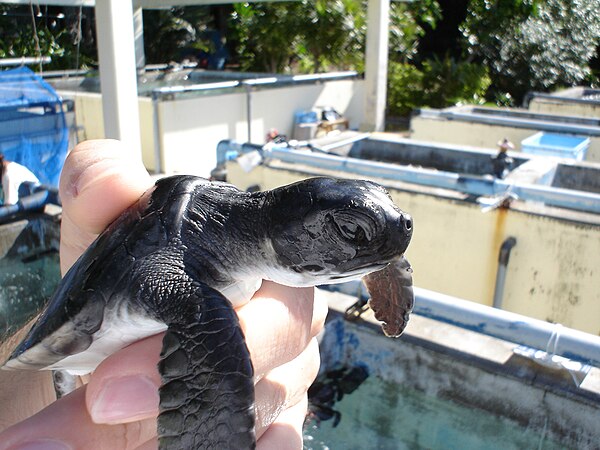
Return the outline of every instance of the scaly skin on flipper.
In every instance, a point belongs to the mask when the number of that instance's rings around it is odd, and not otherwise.
[[[109,355],[140,339],[166,330],[159,368],[162,380],[158,426],[160,449],[255,448],[253,372],[250,357],[233,307],[248,302],[263,278],[289,286],[312,286],[358,279],[371,272],[386,268],[404,254],[412,236],[412,218],[395,206],[384,188],[372,182],[314,178],[265,192],[247,193],[228,185],[187,175],[162,179],[116,220],[88,249],[65,276],[43,314],[3,368],[65,370],[75,373],[89,373]],[[386,313],[385,318],[393,327],[394,320]]]
[[[252,364],[236,314],[228,300],[218,292],[204,285],[191,283],[184,310],[172,309],[165,314],[165,318],[170,324],[164,338],[159,365],[162,380],[160,410],[158,420],[159,445],[161,449],[250,449],[255,447],[254,385]]]
[[[382,322],[382,328],[387,337],[399,337],[404,330],[414,306],[414,296],[412,278],[412,269],[406,258],[402,257],[391,263],[384,269],[366,275],[363,280],[371,297],[368,304],[373,310],[376,319]]]

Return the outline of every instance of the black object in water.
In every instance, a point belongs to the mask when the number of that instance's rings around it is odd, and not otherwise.
[[[338,425],[341,419],[341,413],[333,408],[336,402],[339,402],[344,396],[352,393],[370,376],[367,367],[363,365],[356,365],[351,367],[343,367],[334,369],[326,372],[318,377],[308,391],[309,407],[309,419],[315,419],[317,423],[323,420],[328,420],[333,419],[333,428]]]

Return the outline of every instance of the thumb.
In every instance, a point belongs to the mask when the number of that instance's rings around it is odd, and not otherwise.
[[[63,207],[63,214],[61,230],[61,269],[65,272],[97,236],[128,207],[138,199],[142,193],[151,186],[152,182],[141,161],[132,157],[129,151],[121,142],[113,140],[96,140],[81,143],[71,151],[65,163],[60,182],[60,194]]]

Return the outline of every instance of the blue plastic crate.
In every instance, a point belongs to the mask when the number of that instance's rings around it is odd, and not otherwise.
[[[521,141],[522,151],[529,154],[558,157],[563,158],[572,158],[580,161],[585,159],[586,153],[590,143],[590,139],[585,137],[563,134],[539,132]]]
[[[318,121],[318,115],[316,111],[297,111],[295,114],[295,124],[317,123]]]

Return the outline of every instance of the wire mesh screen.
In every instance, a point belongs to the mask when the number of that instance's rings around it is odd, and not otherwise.
[[[42,183],[57,186],[60,174],[67,152],[69,135],[61,98],[50,85],[28,68],[22,67],[16,69],[0,72],[0,152],[4,154],[6,159],[23,165],[30,169]]]

